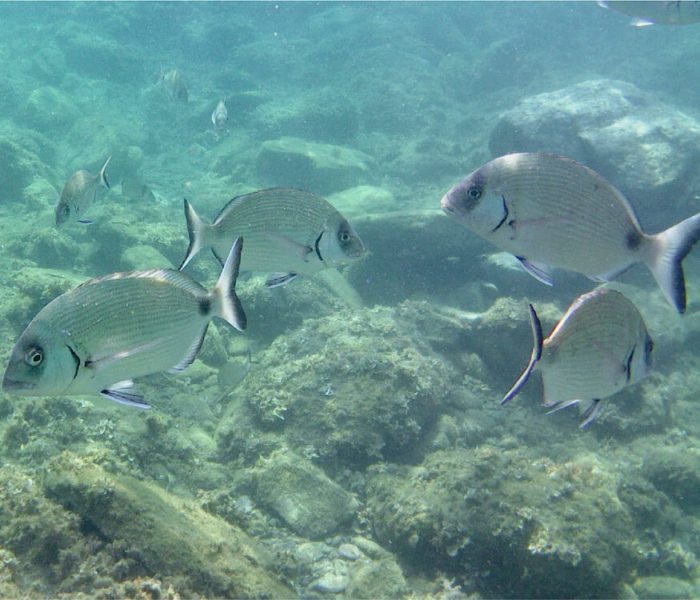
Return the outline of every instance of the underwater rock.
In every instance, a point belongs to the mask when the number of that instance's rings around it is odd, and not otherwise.
[[[634,572],[639,551],[638,547],[650,520],[640,520],[617,494],[633,481],[633,469],[623,472],[613,463],[608,464],[593,454],[586,453],[560,464],[543,457],[534,458],[517,446],[510,449],[482,444],[475,449],[438,451],[430,455],[418,466],[387,469],[383,466],[370,466],[366,493],[368,510],[375,534],[381,542],[407,558],[420,561],[423,568],[445,570],[460,579],[474,578],[479,591],[487,596],[510,597],[615,597],[618,582]],[[657,519],[662,508],[652,503],[650,507]],[[660,539],[656,542],[660,546],[669,541]]]
[[[72,237],[66,235],[54,227],[49,227],[33,229],[25,233],[21,238],[14,240],[8,245],[10,249],[16,256],[30,259],[40,267],[48,269],[67,269],[79,267],[86,259],[86,245],[79,243]]]
[[[21,115],[24,122],[36,128],[45,134],[50,133],[64,132],[80,114],[73,100],[70,96],[56,88],[49,86],[44,86],[32,90],[23,107]]]
[[[655,487],[674,500],[684,511],[697,515],[700,510],[700,475],[697,468],[700,457],[696,439],[691,438],[673,445],[667,445],[657,448],[651,448],[645,453],[642,474],[653,483]]]
[[[258,468],[254,471],[257,501],[268,507],[280,516],[291,529],[301,536],[311,539],[319,539],[329,535],[352,520],[359,504],[352,495],[328,478],[323,471],[305,459],[290,452],[278,451],[259,461]]]
[[[256,358],[247,376],[235,394],[245,399],[258,425],[267,430],[281,430],[287,445],[304,456],[315,456],[327,468],[364,464],[399,456],[404,460],[422,451],[421,443],[451,396],[459,375],[438,357],[415,330],[411,320],[419,318],[420,305],[409,304],[404,307],[403,315],[398,318],[393,309],[382,307],[338,311],[335,315],[304,321],[300,329],[279,337]],[[235,410],[220,426],[218,435],[223,444],[230,436],[228,432],[240,429],[241,412]]]
[[[301,138],[283,137],[276,140],[269,140],[262,143],[256,162],[257,174],[263,181],[265,186],[288,186],[308,190],[321,195],[325,195],[365,183],[371,178],[371,168],[374,162],[370,156],[358,150],[342,146],[310,142]]]
[[[680,600],[696,598],[699,590],[691,582],[673,577],[659,576],[652,576],[648,577],[640,577],[633,583],[632,588],[638,598],[646,600]]]
[[[408,587],[400,568],[396,561],[391,558],[385,558],[375,561],[362,563],[351,571],[351,581],[346,591],[347,596],[351,598],[401,598],[408,592]]]
[[[136,245],[128,248],[122,252],[120,259],[120,269],[124,271],[157,269],[171,269],[175,268],[170,261],[157,250],[151,246],[145,245]]]
[[[388,190],[384,188],[368,185],[360,185],[332,194],[326,198],[336,209],[349,219],[356,215],[360,216],[373,215],[389,212],[396,209],[396,203],[393,194]]]
[[[47,207],[51,206],[52,212],[59,195],[58,190],[48,181],[42,177],[36,176],[28,186],[24,188],[22,192],[23,200],[29,210],[38,212],[45,211]]]
[[[96,79],[108,79],[112,82],[132,85],[142,77],[144,63],[141,55],[128,44],[119,43],[92,28],[85,29],[75,22],[66,21],[60,30],[61,46],[65,55],[65,61],[70,71],[85,77]]]
[[[292,591],[272,578],[263,567],[267,562],[253,540],[236,527],[171,494],[154,484],[123,474],[112,473],[73,454],[65,452],[50,464],[44,483],[47,494],[79,517],[106,540],[123,539],[131,555],[136,556],[147,573],[178,577],[184,588],[179,592],[185,595],[202,594],[206,596],[245,597],[292,597]]]
[[[692,118],[659,100],[654,94],[643,92],[628,82],[601,79],[587,81],[548,93],[544,93],[523,99],[513,108],[503,113],[491,135],[490,149],[494,157],[511,152],[542,151],[556,153],[572,158],[599,172],[637,202],[666,198],[672,193],[683,193],[687,184],[687,175],[696,163],[700,144],[700,124]]]
[[[0,171],[0,195],[3,199],[3,203],[20,203],[24,197],[24,190],[29,186],[39,177],[50,179],[48,170],[39,157],[43,149],[42,145],[44,141],[35,133],[16,127],[8,130],[4,125],[0,130],[0,163],[2,167]]]

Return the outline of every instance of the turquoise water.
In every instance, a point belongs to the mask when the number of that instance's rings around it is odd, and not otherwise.
[[[302,277],[281,288],[264,288],[265,273],[243,274],[236,287],[250,322],[245,336],[220,324],[210,327],[197,361],[180,375],[156,373],[135,383],[153,409],[131,409],[98,397],[22,397],[0,392],[0,597],[442,597],[696,597],[700,591],[698,356],[700,260],[697,248],[684,262],[688,292],[688,314],[677,316],[643,266],[634,266],[613,284],[638,306],[656,343],[653,374],[602,403],[600,417],[584,432],[576,408],[547,416],[534,380],[505,408],[498,403],[527,362],[531,344],[525,301],[535,304],[547,334],[573,299],[596,285],[580,275],[559,272],[551,289],[511,265],[493,247],[440,213],[440,197],[509,142],[508,151],[582,149],[576,157],[628,193],[646,232],[656,232],[698,211],[700,176],[694,162],[700,135],[698,25],[633,27],[628,16],[587,3],[0,3],[0,214],[3,264],[0,292],[0,358],[6,362],[16,338],[45,303],[89,278],[120,271],[177,267],[188,249],[183,197],[209,222],[231,197],[270,186],[296,187],[321,195],[347,216],[366,245],[366,256],[340,270]],[[555,119],[545,122],[537,148],[496,135],[504,115],[522,100],[595,80],[633,84],[633,106],[657,120],[615,121],[621,137],[612,137],[602,102],[584,134]],[[80,168],[95,174],[110,154],[109,190],[99,189],[84,223],[54,226],[54,207],[66,179]],[[218,262],[203,250],[186,271],[209,289],[218,275]],[[162,76],[177,69],[188,92],[184,103]],[[217,130],[210,117],[220,99],[225,99],[229,120]],[[636,138],[636,154],[622,152]]]

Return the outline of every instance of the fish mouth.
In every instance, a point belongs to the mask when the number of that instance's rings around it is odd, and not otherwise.
[[[440,202],[441,208],[446,214],[451,215],[457,214],[453,207],[447,194],[443,196]]]
[[[2,383],[2,389],[8,391],[18,391],[30,389],[32,387],[29,383],[15,380],[10,377],[6,374],[3,378]]]

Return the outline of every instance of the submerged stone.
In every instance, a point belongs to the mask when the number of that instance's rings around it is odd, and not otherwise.
[[[277,451],[267,458],[261,460],[255,475],[257,491],[257,501],[268,507],[280,516],[291,529],[297,534],[310,539],[319,539],[327,536],[352,520],[359,505],[353,496],[327,477],[322,470],[306,460],[289,452]]]

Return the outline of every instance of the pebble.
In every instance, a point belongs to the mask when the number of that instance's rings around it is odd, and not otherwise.
[[[349,577],[347,575],[334,573],[328,573],[312,582],[310,586],[309,585],[310,590],[317,591],[323,594],[328,593],[336,594],[344,592],[350,583]]]
[[[352,544],[348,543],[342,543],[338,548],[338,553],[341,558],[352,561],[356,560],[362,556],[362,554],[358,547]]]

